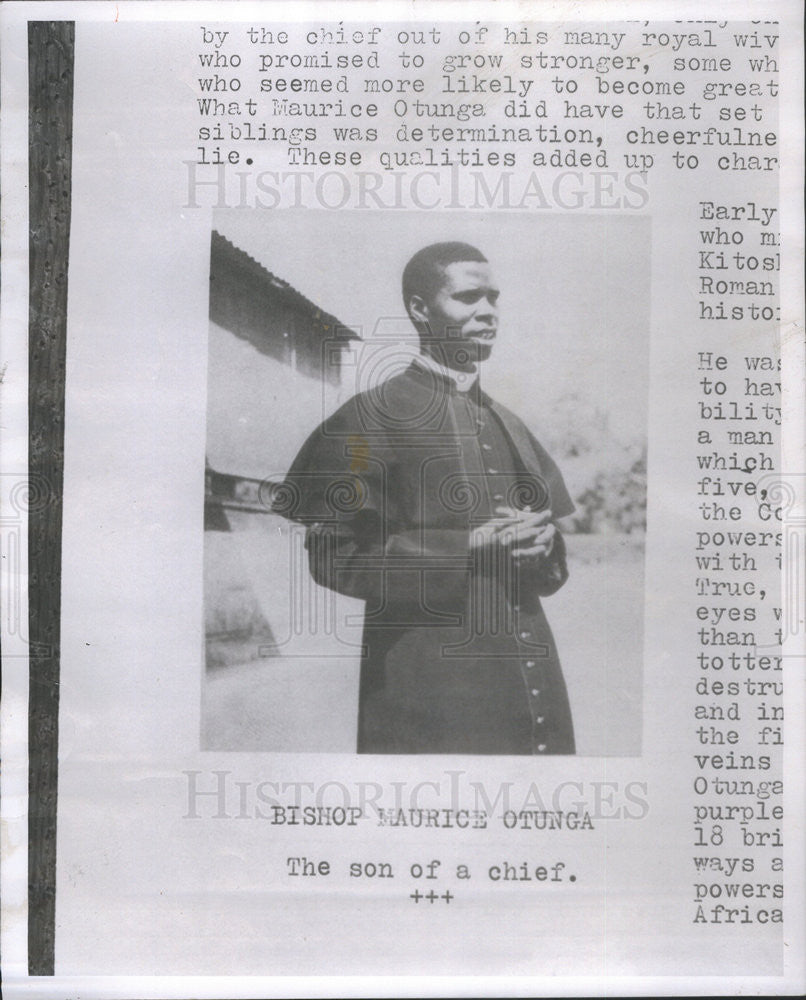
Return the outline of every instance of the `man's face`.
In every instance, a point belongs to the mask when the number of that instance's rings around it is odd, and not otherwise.
[[[444,268],[442,284],[429,297],[413,295],[410,305],[413,318],[428,328],[422,335],[422,349],[450,368],[466,371],[474,371],[477,363],[489,357],[497,333],[499,293],[489,263],[469,261],[451,263]]]

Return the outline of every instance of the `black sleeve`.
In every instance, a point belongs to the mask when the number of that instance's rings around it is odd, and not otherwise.
[[[466,598],[471,561],[468,529],[424,527],[402,499],[407,494],[400,486],[399,456],[387,436],[375,433],[369,440],[354,431],[348,412],[318,429],[303,447],[280,488],[274,511],[305,525],[310,572],[317,584],[367,602],[367,614],[380,613],[387,607],[414,612],[437,611],[460,604]]]
[[[555,524],[556,531],[552,548],[548,555],[542,558],[530,560],[519,567],[521,588],[539,597],[552,595],[558,591],[566,582],[569,577],[566,554],[566,548],[563,536]]]
[[[575,511],[575,507],[558,466],[536,438],[530,433],[530,439],[539,460],[541,472],[547,483],[549,489],[552,514],[555,519],[566,517]]]

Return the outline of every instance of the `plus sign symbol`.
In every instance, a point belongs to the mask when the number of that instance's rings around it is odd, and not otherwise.
[[[416,903],[423,901],[427,901],[430,905],[438,901],[444,901],[447,905],[456,897],[448,890],[440,894],[432,890],[426,893],[422,893],[418,890],[410,894],[410,898]]]

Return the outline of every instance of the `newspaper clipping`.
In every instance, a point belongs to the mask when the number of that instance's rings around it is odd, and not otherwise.
[[[3,965],[9,996],[606,995],[802,994],[804,987],[804,646],[806,598],[806,481],[804,437],[802,6],[793,0],[693,3],[384,2],[366,3],[22,3],[2,5],[2,349]]]

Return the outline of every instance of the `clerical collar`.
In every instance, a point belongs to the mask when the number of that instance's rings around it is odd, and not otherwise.
[[[472,372],[464,372],[453,370],[442,364],[429,355],[421,354],[416,357],[416,363],[426,369],[440,375],[453,383],[457,390],[462,393],[468,392],[477,384],[479,377],[478,371]]]

